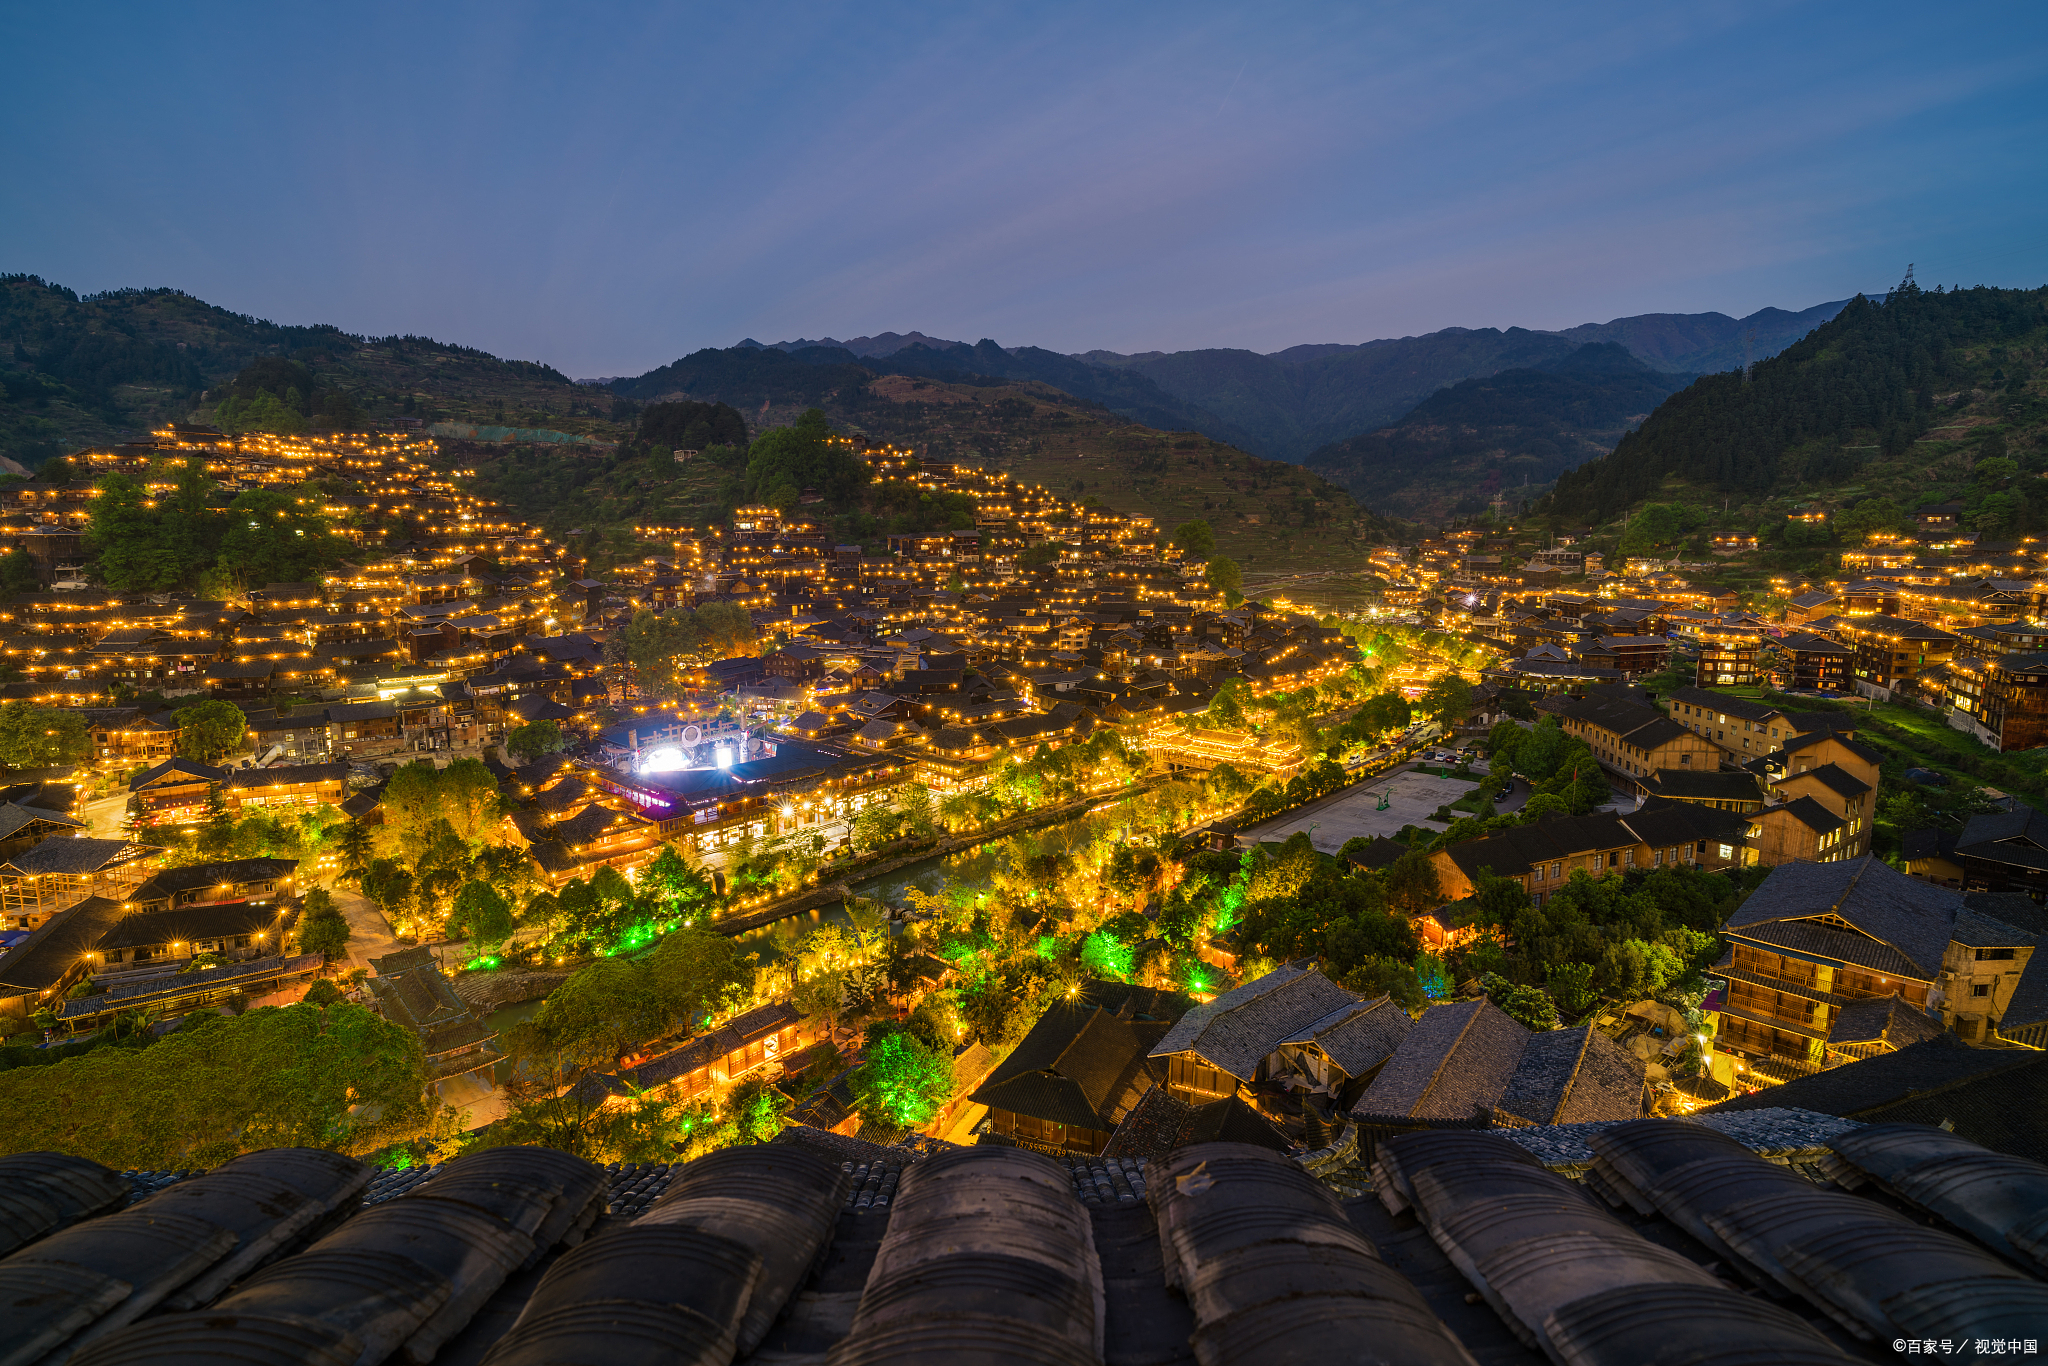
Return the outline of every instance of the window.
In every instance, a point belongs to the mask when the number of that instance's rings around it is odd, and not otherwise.
[[[1990,983],[1974,983],[1971,989],[1972,997],[1981,998],[1990,996],[1991,987]]]
[[[1733,849],[1731,845],[1723,843],[1718,846],[1718,857],[1724,861],[1732,859],[1733,853]]]
[[[2011,948],[1984,948],[1975,951],[1975,957],[1977,961],[2012,961],[2015,957],[2015,950]]]
[[[1554,861],[1551,865],[1551,877],[1555,879],[1562,876],[1562,864]]]

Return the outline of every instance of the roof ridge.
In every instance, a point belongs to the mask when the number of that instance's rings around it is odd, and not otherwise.
[[[1428,1080],[1421,1089],[1415,1102],[1409,1107],[1408,1114],[1412,1116],[1427,1098],[1473,1023],[1478,1019],[1489,1002],[1482,996],[1473,1003],[1475,1007],[1460,1028],[1448,1047],[1442,1052]]]
[[[1557,1101],[1548,1122],[1554,1124],[1559,1123],[1578,1076],[1583,1067],[1595,1031],[1589,1026],[1585,1026],[1583,1038],[1575,1056],[1573,1065],[1558,1095]]]

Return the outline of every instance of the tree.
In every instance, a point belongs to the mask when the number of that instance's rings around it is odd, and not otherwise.
[[[1876,496],[1866,498],[1842,513],[1835,520],[1836,529],[1845,544],[1853,546],[1862,545],[1873,533],[1898,531],[1905,521],[1899,506],[1890,498]]]
[[[466,938],[477,952],[486,956],[495,955],[514,930],[514,919],[510,902],[487,882],[471,881],[462,886],[456,895],[448,923],[449,934]]]
[[[553,720],[541,720],[522,725],[514,730],[507,739],[506,748],[512,754],[529,760],[562,751],[565,745],[564,737],[558,725]]]
[[[852,1085],[861,1112],[905,1129],[917,1129],[929,1124],[952,1093],[954,1082],[951,1056],[943,1047],[935,1046],[908,1032],[888,1034],[869,1049],[866,1064],[853,1074]]]
[[[1535,1031],[1547,1031],[1558,1027],[1556,1009],[1549,996],[1540,989],[1532,986],[1512,986],[1506,990],[1496,1002],[1500,1009],[1525,1027]]]
[[[1029,570],[1043,568],[1057,563],[1068,548],[1062,541],[1048,541],[1029,547],[1018,555],[1016,562],[1020,569]]]
[[[1212,592],[1223,595],[1228,605],[1235,606],[1237,601],[1241,601],[1242,581],[1242,569],[1233,559],[1218,557],[1208,561],[1205,572],[1205,582]]]
[[[1172,542],[1187,558],[1208,561],[1214,554],[1216,542],[1212,527],[1204,520],[1197,519],[1181,524],[1173,533]]]
[[[457,836],[467,844],[479,842],[501,818],[502,800],[496,779],[479,759],[463,758],[440,770],[435,779],[440,817],[447,821]]]
[[[73,1152],[118,1170],[160,1170],[215,1166],[243,1152],[296,1145],[363,1154],[418,1132],[432,1117],[422,1045],[414,1033],[360,1006],[339,1002],[323,1010],[304,1005],[255,1009],[235,1018],[202,1012],[147,1049],[101,1048],[55,1064],[0,1072],[0,1113],[7,1117],[0,1150]]]
[[[372,856],[372,838],[369,831],[360,821],[352,819],[344,823],[335,839],[335,849],[341,860],[342,876],[360,881]]]
[[[301,951],[320,954],[329,961],[345,956],[353,931],[328,890],[316,888],[306,892],[302,900],[300,918],[297,928]]]
[[[23,550],[15,550],[0,556],[0,592],[15,594],[32,591],[39,586],[40,576],[36,561]]]
[[[173,720],[178,729],[178,750],[182,756],[204,764],[213,764],[241,747],[247,730],[247,717],[242,711],[226,701],[210,700],[176,710]]]
[[[1576,1019],[1584,1015],[1598,1001],[1598,994],[1593,985],[1594,967],[1590,964],[1576,963],[1572,964],[1551,964],[1546,966],[1546,984],[1550,994],[1566,1018]]]
[[[335,560],[347,543],[332,534],[319,511],[319,501],[283,489],[259,488],[240,493],[230,505],[215,567],[252,585],[275,582],[296,582],[309,578],[314,570]]]
[[[1446,672],[1435,678],[1417,701],[1417,709],[1424,715],[1437,721],[1448,730],[1471,712],[1473,687],[1458,674]]]
[[[0,762],[12,768],[42,768],[78,762],[91,754],[91,732],[89,723],[78,713],[40,706],[24,699],[0,705]]]
[[[1411,849],[1398,857],[1385,874],[1387,900],[1393,905],[1411,916],[1433,909],[1442,902],[1441,880],[1436,867],[1429,854],[1417,849]]]

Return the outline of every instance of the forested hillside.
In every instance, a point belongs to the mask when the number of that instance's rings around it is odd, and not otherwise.
[[[1147,428],[1044,384],[973,377],[950,380],[785,363],[766,353],[702,353],[666,368],[669,381],[702,384],[701,390],[673,390],[644,410],[637,438],[595,458],[566,458],[550,450],[469,443],[451,451],[452,458],[479,471],[479,490],[559,534],[573,533],[593,562],[642,553],[634,527],[715,525],[740,503],[813,489],[822,498],[801,511],[829,522],[840,541],[881,547],[889,534],[973,523],[964,501],[910,497],[906,488],[846,485],[825,466],[778,480],[760,459],[816,406],[838,430],[914,449],[924,456],[998,469],[1076,500],[1097,500],[1118,510],[1153,517],[1163,533],[1193,518],[1213,526],[1217,550],[1257,574],[1354,565],[1364,540],[1395,534],[1397,528],[1369,515],[1342,489],[1298,466],[1263,460],[1201,435]],[[679,465],[668,454],[674,443],[655,434],[714,411],[736,418],[733,402],[746,404],[755,441],[707,445],[701,458]]]
[[[915,343],[878,355],[862,357],[840,346],[704,349],[638,377],[612,382],[612,391],[636,400],[653,400],[675,392],[712,397],[751,411],[756,404],[818,403],[835,394],[849,393],[871,375],[913,375],[954,383],[1004,380],[1047,384],[1077,398],[1100,405],[1119,416],[1162,430],[1194,430],[1226,442],[1245,438],[1226,421],[1171,396],[1144,375],[1098,366],[1033,346],[1007,350],[986,338],[976,345]]]
[[[1653,370],[1616,342],[1590,344],[1540,368],[1518,368],[1460,382],[1427,397],[1396,424],[1318,449],[1304,464],[1349,489],[1364,505],[1386,514],[1433,524],[1482,511],[1496,496],[1518,502],[1539,497],[1560,474],[1612,449],[1624,432],[1692,378]]]
[[[258,359],[272,358],[296,367],[298,415],[310,429],[407,418],[554,429],[615,439],[614,408],[632,409],[607,392],[574,384],[546,364],[498,359],[481,351],[417,337],[362,338],[327,325],[285,326],[230,312],[173,289],[121,290],[85,297],[30,275],[0,275],[0,456],[31,466],[76,447],[132,439],[168,421],[213,417],[230,381]]]
[[[1622,437],[1612,454],[1581,466],[1559,480],[1548,509],[1563,517],[1597,523],[1679,488],[1752,500],[1905,477],[1923,465],[1922,479],[1938,478],[1934,465],[1965,438],[1975,447],[1995,435],[2005,456],[2008,427],[2030,428],[2039,421],[2041,401],[2027,383],[2039,370],[2048,336],[2048,289],[1921,290],[1909,279],[1881,302],[1859,297],[1814,334],[1750,370],[1706,376],[1664,402],[1637,430]]]

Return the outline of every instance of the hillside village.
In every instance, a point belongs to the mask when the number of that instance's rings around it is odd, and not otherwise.
[[[1911,564],[1803,588],[1774,623],[1666,563],[1617,565],[1489,522],[1373,553],[1381,601],[1347,619],[1219,590],[1211,564],[1145,519],[878,441],[831,437],[873,484],[971,501],[973,527],[889,536],[884,552],[837,543],[804,502],[738,507],[728,524],[638,527],[652,555],[602,571],[465,489],[466,474],[419,434],[285,438],[179,426],[71,459],[93,481],[7,485],[8,531],[43,583],[11,604],[9,706],[74,717],[90,749],[11,776],[0,1013],[70,1050],[134,1029],[342,990],[419,1040],[424,1078],[445,1097],[501,1116],[525,1103],[494,1080],[530,1040],[491,1022],[503,1001],[559,988],[582,964],[690,943],[697,924],[734,939],[846,904],[855,932],[825,926],[728,967],[732,989],[574,1069],[588,1122],[652,1095],[679,1115],[715,1112],[773,1082],[784,1124],[871,1160],[902,1143],[1009,1142],[1095,1163],[1151,1161],[1203,1138],[1230,1137],[1301,1155],[1341,1188],[1385,1137],[1434,1124],[1538,1125],[1694,1111],[1952,1040],[2010,1048],[2048,1027],[2028,807],[2010,796],[1882,849],[1878,801],[1897,751],[1844,697],[1941,702],[1975,677],[1972,743],[2022,732],[2012,693],[2033,589],[2021,545],[1980,547],[1931,513]],[[318,577],[210,599],[92,588],[90,525],[100,488],[119,475],[164,496],[187,463],[228,490],[287,489],[348,544]],[[1632,978],[1593,948],[1574,989],[1516,908],[1563,914],[1597,887],[1709,898],[1650,948],[1674,966]],[[877,906],[850,891],[874,870],[991,848],[1059,905],[999,926],[980,897],[920,892]],[[862,1080],[895,1028],[944,1039],[949,1073],[926,1104],[890,1112]],[[1386,909],[1303,927],[1270,889],[1314,884]],[[1388,953],[1339,947],[1343,933],[1383,936]],[[495,898],[511,915],[493,930],[473,909]],[[225,706],[233,739],[201,752]],[[1858,905],[1913,906],[1904,922]]]

